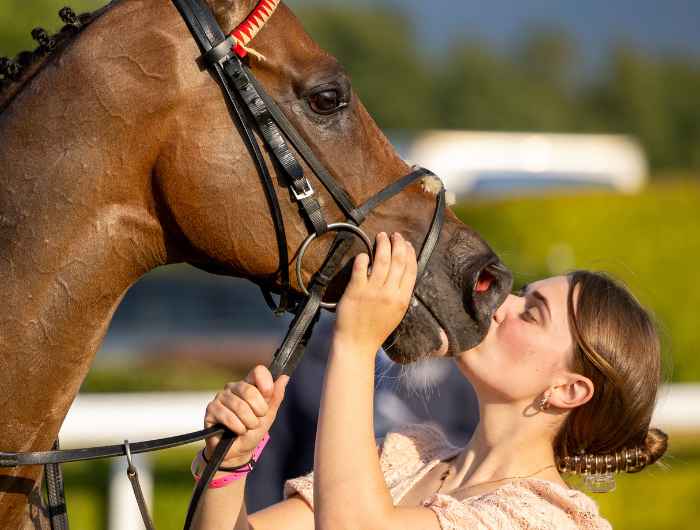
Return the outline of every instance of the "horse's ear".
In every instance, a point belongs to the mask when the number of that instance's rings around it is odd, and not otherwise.
[[[236,27],[239,23],[243,21],[250,12],[254,9],[257,4],[257,0],[206,0],[213,12],[223,31],[227,33]]]

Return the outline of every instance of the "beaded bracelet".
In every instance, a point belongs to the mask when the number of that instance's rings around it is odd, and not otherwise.
[[[219,467],[218,471],[230,471],[228,475],[211,480],[208,487],[214,489],[223,487],[247,475],[254,467],[259,457],[270,438],[269,434],[266,433],[254,450],[250,461],[241,466],[233,467]],[[204,448],[195,457],[192,462],[191,471],[195,481],[199,481],[200,476],[196,471],[196,467],[198,458],[201,454],[203,460],[208,464],[208,461],[204,454]]]

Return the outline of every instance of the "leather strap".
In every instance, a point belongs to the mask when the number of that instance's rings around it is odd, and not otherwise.
[[[144,525],[147,530],[155,530],[154,524],[150,516],[140,484],[137,470],[134,467],[133,472],[127,472],[127,475],[131,484]]]
[[[68,530],[67,508],[65,496],[64,484],[62,471],[59,464],[45,464],[45,481],[47,492],[47,500],[50,526],[52,530]],[[60,448],[58,439],[55,440],[52,450],[57,450]]]
[[[53,464],[126,456],[124,444],[75,449],[65,449],[53,451],[24,452],[20,453],[10,452],[0,452],[0,467],[14,467],[26,465]],[[226,429],[222,426],[217,426],[185,434],[138,442],[130,443],[131,454],[137,454],[175,447],[202,440],[214,435],[223,433]]]
[[[320,316],[320,306],[322,294],[322,288],[321,284],[315,284],[310,290],[310,296],[301,307],[290,325],[290,329],[283,342],[273,356],[272,362],[269,368],[274,380],[284,374],[291,375],[301,359],[314,325]]]
[[[371,197],[356,210],[363,220],[364,220],[368,214],[380,204],[385,201],[394,196],[418,179],[427,176],[435,176],[432,172],[422,167],[418,167],[408,174],[388,186],[376,194]]]
[[[147,530],[155,530],[154,525],[149,513],[140,483],[137,470],[133,463],[131,455],[130,446],[129,442],[125,440],[124,444],[128,465],[126,473],[131,484],[134,495],[145,526]]]

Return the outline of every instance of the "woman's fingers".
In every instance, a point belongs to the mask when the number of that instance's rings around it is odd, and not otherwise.
[[[391,263],[387,277],[385,282],[385,286],[390,289],[398,289],[402,277],[403,277],[406,267],[408,259],[408,244],[399,233],[392,234],[392,242]]]
[[[260,392],[265,400],[269,400],[272,396],[274,381],[271,373],[268,368],[262,365],[256,365],[248,374],[245,379],[245,381],[256,387]]]
[[[222,395],[220,399],[221,403],[235,414],[240,421],[244,424],[247,429],[257,429],[260,425],[260,418],[255,413],[249,403],[238,396],[228,392],[222,393]]]
[[[385,232],[380,232],[376,237],[376,246],[372,270],[369,276],[368,284],[374,288],[378,288],[384,285],[391,263],[391,245],[388,237]]]
[[[368,277],[369,255],[365,253],[359,253],[354,259],[351,278],[347,288],[350,289],[355,289],[364,287],[367,283]]]
[[[267,412],[269,407],[267,401],[263,396],[259,389],[251,384],[244,381],[240,381],[235,383],[230,383],[226,385],[225,389],[231,394],[238,397],[248,403],[248,404],[256,416],[263,417]]]
[[[285,390],[289,380],[289,376],[285,375],[281,375],[274,383],[273,396],[269,403],[269,410],[268,417],[274,418],[284,398]]]
[[[232,410],[218,400],[214,400],[208,405],[205,418],[205,427],[207,428],[217,424],[222,424],[238,435],[244,434],[248,429]]]
[[[406,265],[399,283],[399,290],[410,300],[417,278],[417,258],[415,248],[409,243],[407,248]]]

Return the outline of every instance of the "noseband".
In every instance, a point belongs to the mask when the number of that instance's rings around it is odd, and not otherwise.
[[[256,166],[267,197],[275,230],[279,257],[280,288],[260,283],[264,298],[277,315],[287,311],[295,315],[285,338],[273,357],[270,369],[275,379],[283,374],[291,375],[301,358],[321,308],[333,309],[336,305],[322,301],[322,295],[358,237],[372,257],[372,242],[360,226],[372,210],[421,178],[434,175],[426,169],[418,168],[394,182],[358,206],[343,187],[332,177],[275,102],[265,91],[242,58],[248,50],[245,46],[251,38],[251,22],[258,29],[272,14],[280,0],[261,0],[253,13],[228,36],[224,34],[204,0],[172,0],[199,46],[202,56],[197,60],[201,68],[206,68],[220,85],[234,122]],[[21,453],[0,452],[0,467],[44,464],[46,468],[50,522],[53,530],[68,529],[62,481],[59,464],[65,462],[127,455],[130,464],[128,474],[147,529],[153,528],[130,455],[191,443],[218,434],[222,436],[193,493],[184,528],[189,529],[202,494],[235,439],[236,435],[221,425],[199,431],[156,440],[82,449],[59,450],[57,441],[52,451]],[[276,168],[288,186],[292,200],[296,202],[310,233],[299,248],[295,265],[297,286],[304,296],[292,290],[289,274],[289,257],[283,217],[271,175],[255,136],[255,130],[260,134]],[[435,212],[418,257],[417,285],[420,280],[435,249],[444,220],[445,190],[442,186],[437,195]],[[304,255],[315,239],[329,232],[336,234],[321,268],[312,277],[307,287],[302,272]],[[315,190],[307,178],[297,156],[301,157],[347,218],[328,224]],[[274,290],[281,296],[276,305],[271,294]]]

